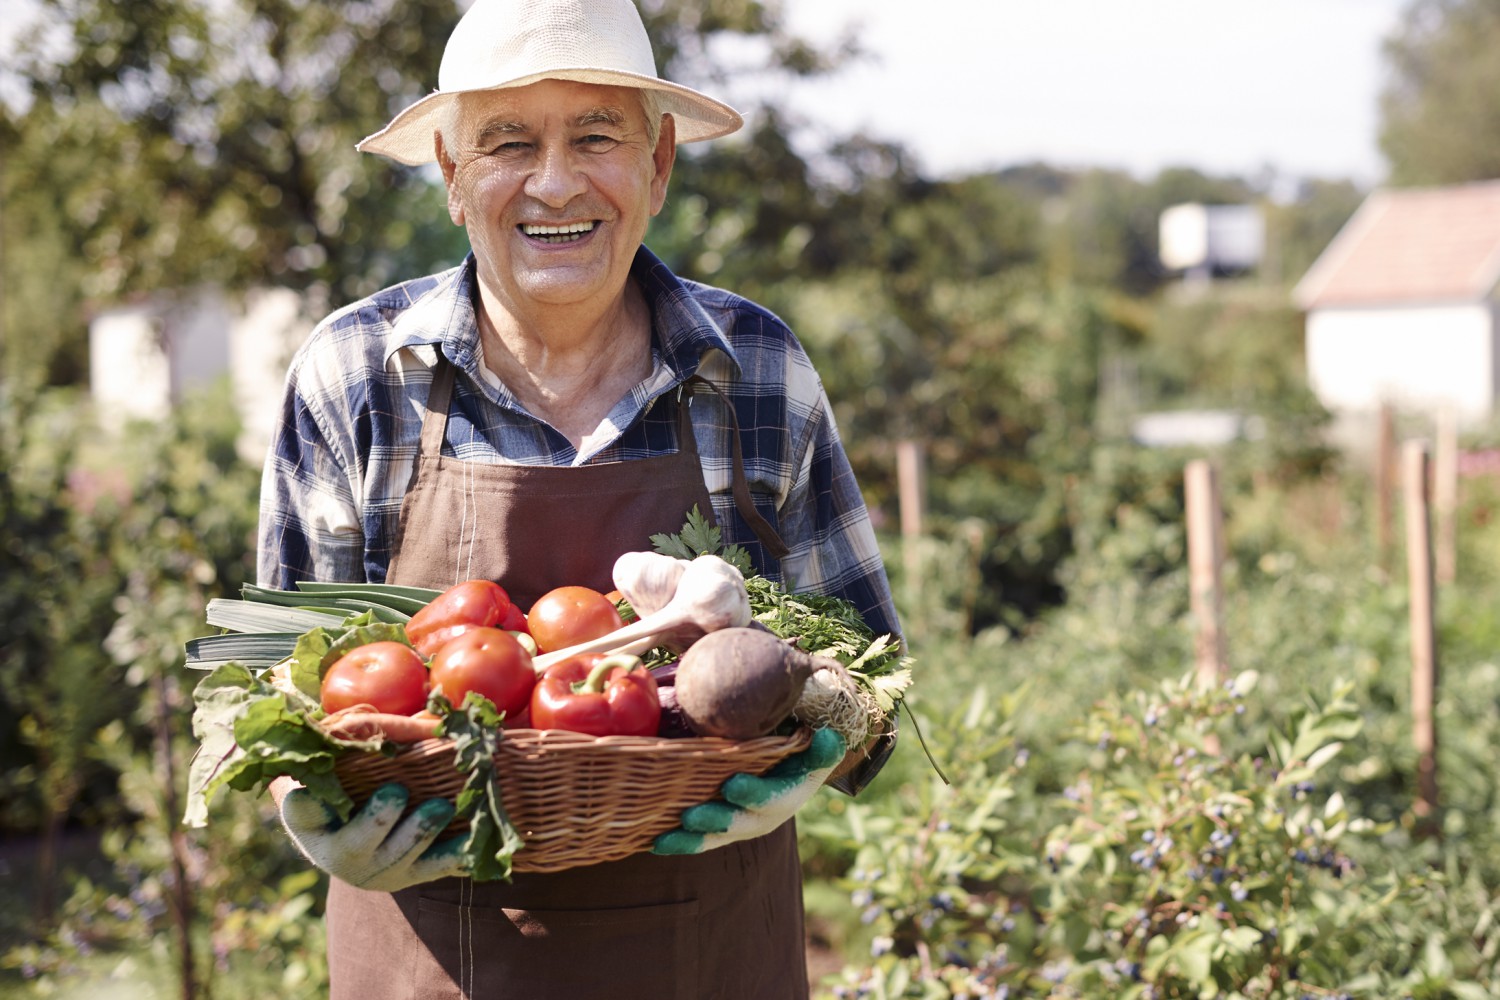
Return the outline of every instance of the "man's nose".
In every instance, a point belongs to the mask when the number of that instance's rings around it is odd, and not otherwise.
[[[575,153],[566,143],[547,143],[539,149],[535,168],[527,180],[526,194],[552,207],[562,207],[586,188],[586,181]]]

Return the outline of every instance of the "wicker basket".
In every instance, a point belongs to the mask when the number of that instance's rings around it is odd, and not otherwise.
[[[526,844],[513,858],[513,869],[524,872],[550,872],[615,860],[650,849],[655,836],[677,826],[683,808],[716,798],[723,780],[737,772],[761,773],[809,744],[811,734],[803,728],[788,736],[771,736],[742,741],[713,738],[596,737],[556,730],[506,729],[495,757],[504,808]],[[394,780],[407,785],[413,803],[434,797],[455,799],[465,780],[455,768],[451,741],[434,739],[413,744],[392,756],[370,753],[346,753],[335,766],[338,778],[355,802],[362,805],[378,786]],[[468,821],[456,821],[450,831],[463,829]]]

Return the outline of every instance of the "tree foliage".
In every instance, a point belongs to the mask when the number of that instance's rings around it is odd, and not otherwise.
[[[1382,95],[1381,147],[1389,162],[1391,182],[1404,185],[1437,185],[1500,178],[1500,146],[1494,139],[1500,132],[1500,62],[1494,55],[1500,48],[1500,0],[1416,0],[1404,15],[1399,31],[1388,40],[1384,51],[1390,79]]]
[[[91,290],[96,298],[213,281],[233,287],[265,281],[302,288],[318,280],[334,286],[336,297],[358,293],[404,266],[452,251],[432,246],[412,222],[430,184],[416,171],[391,171],[353,151],[354,142],[383,124],[392,110],[429,89],[443,39],[456,21],[457,9],[446,4],[395,5],[391,0],[344,0],[310,5],[279,0],[246,0],[217,4],[179,0],[123,5],[96,0],[58,0],[47,5],[33,45],[23,50],[20,67],[34,102],[21,125],[44,138],[22,165],[41,171],[60,154],[75,158],[70,210],[64,217],[97,275]]]

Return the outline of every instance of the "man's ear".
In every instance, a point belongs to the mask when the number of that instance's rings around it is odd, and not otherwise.
[[[466,223],[462,201],[457,194],[454,182],[457,164],[448,156],[441,131],[437,129],[434,133],[435,154],[437,162],[441,170],[445,186],[448,211],[453,224],[461,227]]]
[[[654,174],[651,184],[651,198],[650,213],[653,217],[658,214],[664,205],[668,183],[675,160],[677,143],[675,137],[675,122],[671,114],[663,114],[659,136],[653,154]]]

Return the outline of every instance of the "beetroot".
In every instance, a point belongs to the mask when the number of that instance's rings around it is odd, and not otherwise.
[[[658,694],[661,710],[657,736],[664,738],[686,738],[698,735],[692,728],[678,702],[675,686],[658,686]]]
[[[816,663],[813,657],[764,629],[732,627],[712,631],[693,644],[680,658],[675,679],[676,702],[697,734],[744,740],[768,734],[790,716]]]

